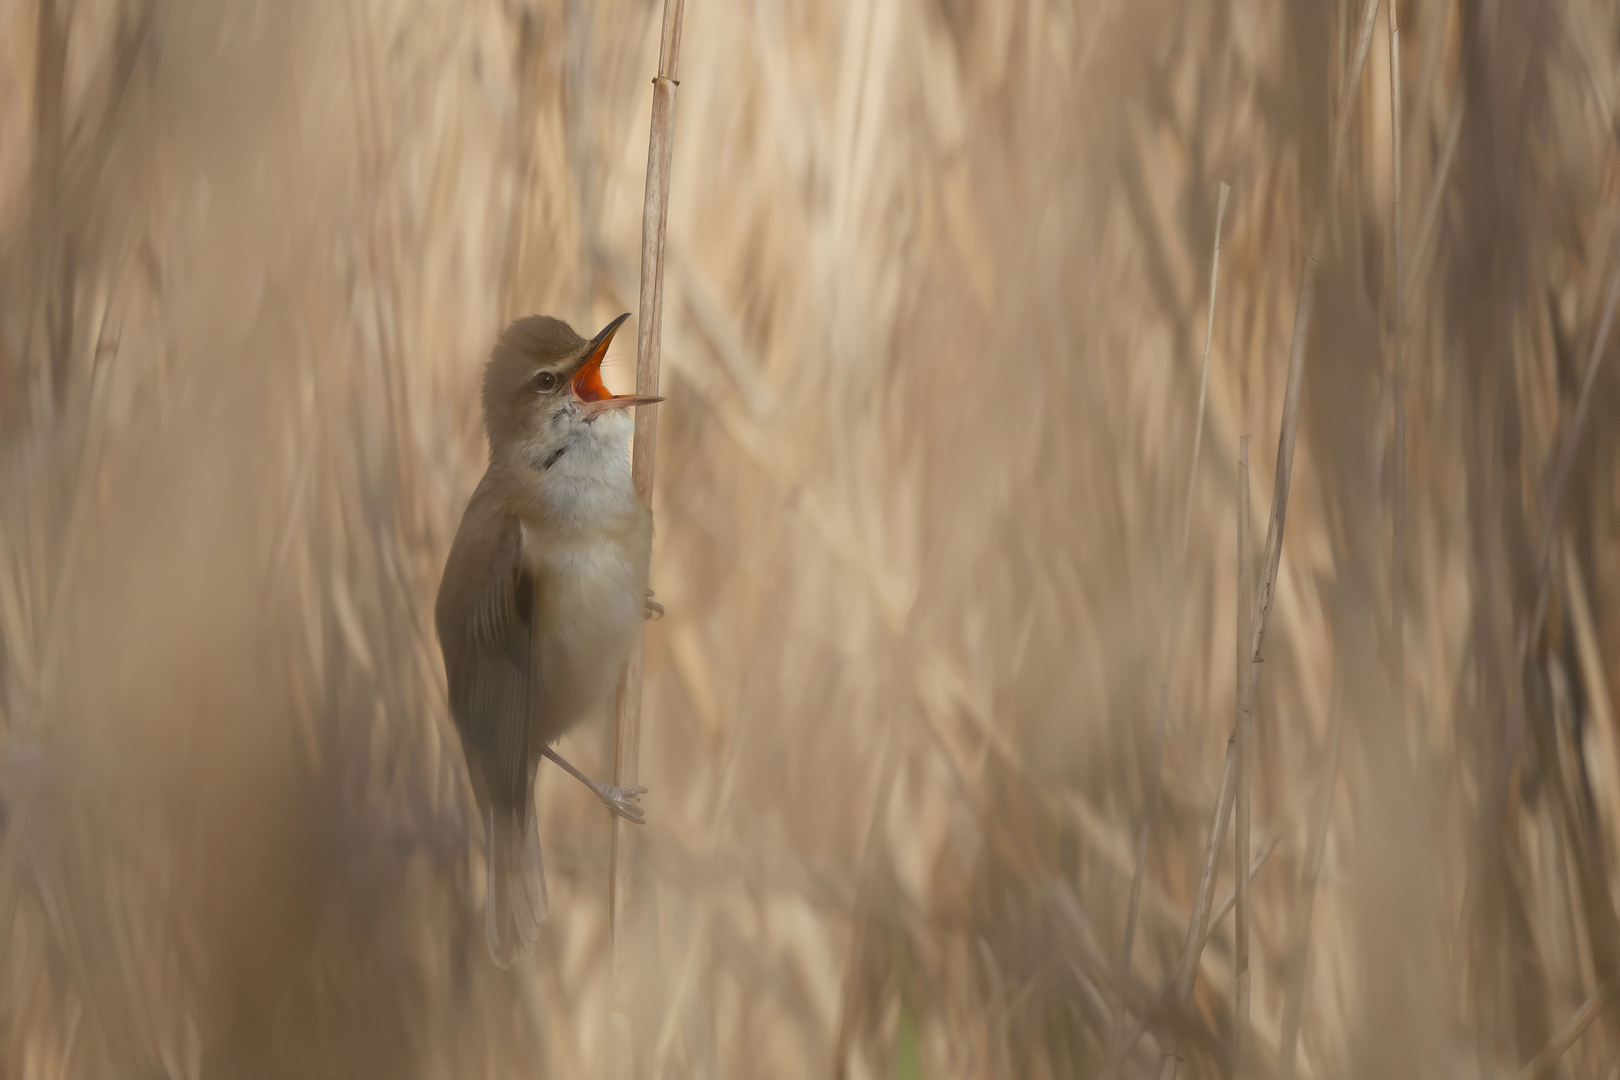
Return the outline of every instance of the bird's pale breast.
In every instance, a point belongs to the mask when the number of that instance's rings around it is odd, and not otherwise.
[[[584,529],[566,537],[553,536],[544,542],[532,542],[526,531],[524,557],[536,585],[537,664],[548,707],[539,710],[537,720],[547,741],[556,739],[608,696],[629,653],[644,612],[648,538],[644,530],[635,526],[633,514],[629,528]]]

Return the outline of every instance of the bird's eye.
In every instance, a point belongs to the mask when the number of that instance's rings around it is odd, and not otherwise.
[[[535,386],[541,391],[550,391],[556,388],[558,384],[558,377],[555,373],[548,371],[543,371],[535,379]]]

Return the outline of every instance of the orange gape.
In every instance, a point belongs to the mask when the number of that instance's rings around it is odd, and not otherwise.
[[[612,396],[601,379],[600,370],[608,346],[605,340],[574,376],[572,386],[574,394],[580,401],[589,403],[605,400]]]

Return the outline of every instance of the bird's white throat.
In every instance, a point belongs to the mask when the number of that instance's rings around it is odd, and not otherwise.
[[[531,491],[538,517],[544,518],[546,531],[588,535],[599,530],[617,531],[640,508],[631,480],[630,439],[634,424],[628,410],[616,410],[599,415],[590,423],[571,417],[562,437],[531,446],[524,454],[532,480]]]

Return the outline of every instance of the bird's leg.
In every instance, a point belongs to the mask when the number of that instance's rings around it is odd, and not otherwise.
[[[645,611],[645,618],[649,621],[655,621],[662,618],[666,611],[662,604],[653,600],[654,592],[650,587],[646,592],[647,597]]]
[[[595,793],[612,812],[636,824],[645,824],[645,812],[639,803],[639,798],[649,790],[643,786],[624,788],[600,783],[591,779],[565,760],[552,748],[548,746],[542,750],[543,755],[553,761]]]

